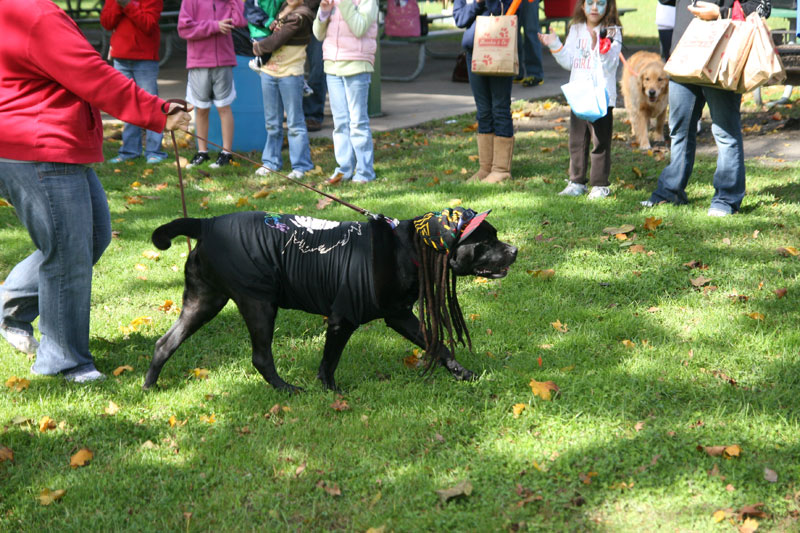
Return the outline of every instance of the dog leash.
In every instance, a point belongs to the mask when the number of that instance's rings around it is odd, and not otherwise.
[[[270,170],[269,173],[274,174],[343,205],[367,217],[374,217],[375,215],[369,211],[302,182],[296,179],[283,174],[281,172]],[[180,164],[178,148],[174,130],[170,132],[175,153],[183,211],[183,216],[187,217],[182,171]],[[168,115],[176,113],[180,111],[188,111],[187,102],[181,99],[168,99],[162,106],[162,112]],[[259,167],[263,166],[262,162],[257,162],[243,155],[231,150],[229,153],[235,156]],[[204,138],[192,132],[188,131],[186,132],[192,136],[222,150],[226,150],[223,147]],[[168,111],[169,104],[173,103],[180,104],[171,111]]]
[[[637,78],[639,77],[639,74],[635,72],[631,66],[629,64],[623,55],[620,51],[619,56],[619,57],[629,74]]]

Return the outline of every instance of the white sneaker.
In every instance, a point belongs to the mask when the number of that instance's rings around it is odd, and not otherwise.
[[[101,381],[106,379],[106,376],[95,368],[87,368],[89,369],[76,370],[61,372],[66,381],[78,383],[86,383],[94,381]]]
[[[725,217],[730,215],[731,213],[719,208],[712,207],[708,209],[707,215],[711,217]]]
[[[298,180],[302,179],[304,176],[304,172],[299,170],[292,170],[287,176],[288,178]]]
[[[589,200],[593,200],[605,198],[609,196],[610,192],[610,188],[608,187],[597,186],[593,186],[587,198]]]
[[[640,204],[642,207],[649,208],[654,207],[655,204],[652,201],[648,200],[643,200],[645,201],[641,201]]]
[[[264,166],[260,166],[255,172],[255,176],[262,177],[266,176],[272,172],[274,172],[272,170]]]
[[[585,194],[587,189],[585,185],[572,182],[569,182],[565,189],[564,188],[558,195],[571,196],[576,197]]]
[[[29,354],[36,354],[39,344],[33,335],[17,328],[11,328],[0,326],[0,334],[11,346],[20,351]]]

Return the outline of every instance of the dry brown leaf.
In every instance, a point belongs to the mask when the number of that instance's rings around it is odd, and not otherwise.
[[[769,482],[772,483],[776,483],[778,480],[778,473],[773,470],[766,467],[764,469],[764,479]]]
[[[786,247],[779,247],[777,250],[778,253],[786,257],[791,256],[798,256],[800,253],[795,247],[788,246]]]
[[[762,313],[754,312],[752,312],[747,314],[747,316],[754,320],[760,321],[764,321],[765,317]]]
[[[328,197],[321,197],[316,204],[316,209],[321,210],[329,205],[334,201],[330,198]]]
[[[109,402],[108,406],[104,408],[104,412],[108,415],[112,416],[118,413],[119,411],[119,406],[112,401],[109,401]]]
[[[560,389],[555,383],[551,381],[543,382],[539,382],[532,379],[529,384],[534,395],[539,397],[546,401],[550,401],[552,392],[558,393]]]
[[[518,418],[521,414],[526,408],[526,404],[522,403],[518,403],[513,405],[512,410],[514,418]]]
[[[196,379],[207,379],[209,374],[208,370],[204,368],[195,368],[191,370],[191,372],[190,376]]]
[[[329,485],[326,481],[321,480],[315,485],[319,488],[321,488],[331,496],[341,496],[341,491],[338,484]]]
[[[697,447],[698,451],[703,451],[710,456],[718,457],[719,456],[729,459],[735,457],[740,457],[741,449],[738,445],[722,446],[706,446],[698,445]]]
[[[762,502],[744,506],[738,510],[738,517],[740,521],[747,517],[754,518],[766,518],[766,513],[761,509],[764,505],[765,504]]]
[[[691,277],[690,280],[691,284],[695,287],[701,287],[706,284],[713,280],[711,279],[713,278],[707,278],[702,275],[698,277],[693,279]]]
[[[62,498],[67,491],[63,489],[52,491],[48,488],[44,488],[40,493],[39,497],[39,501],[41,505],[45,506],[49,505],[58,500]]]
[[[52,429],[56,429],[56,423],[53,419],[48,416],[44,416],[39,423],[39,432],[45,432]]]
[[[118,376],[122,374],[123,372],[128,371],[133,371],[134,369],[132,366],[128,365],[124,365],[116,368],[112,373],[114,376]]]
[[[147,259],[155,261],[158,261],[160,258],[160,253],[152,250],[147,250],[141,253],[141,255]]]
[[[20,392],[28,388],[30,383],[29,379],[21,378],[15,376],[11,376],[5,383],[6,386],[16,391],[16,392]]]
[[[739,528],[739,533],[752,533],[756,531],[759,527],[759,523],[755,519],[751,518],[747,518]]]
[[[655,230],[658,226],[662,224],[662,219],[653,217],[647,217],[644,224],[644,228],[650,231]]]
[[[267,197],[270,193],[270,191],[265,187],[264,187],[258,191],[251,196],[255,199],[259,199]]]
[[[471,482],[467,480],[463,480],[454,486],[446,489],[435,490],[441,502],[443,504],[453,498],[470,496],[473,490]]]
[[[0,446],[0,462],[9,461],[14,461],[14,453],[12,449],[5,446]]]
[[[73,455],[70,460],[70,465],[72,468],[76,468],[84,466],[93,459],[93,453],[87,448],[81,448],[78,452]]]
[[[777,289],[773,291],[775,295],[776,295],[778,299],[783,298],[787,293],[787,288],[780,288],[782,289]]]
[[[621,234],[625,234],[634,231],[636,226],[629,224],[618,227],[607,227],[603,229],[603,233],[614,235]]]
[[[562,324],[559,319],[554,322],[551,322],[551,325],[558,331],[562,333],[564,333],[568,331],[568,327],[566,324]]]
[[[628,339],[625,339],[621,341],[622,345],[629,349],[633,348],[636,346],[635,342],[632,341]]]
[[[643,245],[637,244],[635,245],[630,246],[629,251],[632,253],[646,253],[646,250]]]
[[[545,269],[543,270],[537,270],[529,271],[527,272],[536,278],[549,279],[553,277],[555,273],[554,269]]]
[[[339,397],[329,406],[336,411],[345,411],[350,409],[348,402],[341,397]]]

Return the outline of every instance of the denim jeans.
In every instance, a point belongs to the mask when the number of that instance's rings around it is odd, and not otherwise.
[[[685,190],[693,170],[696,148],[697,123],[700,118],[704,105],[708,103],[712,121],[712,131],[718,150],[717,165],[713,178],[715,193],[711,201],[711,207],[730,213],[738,211],[745,193],[745,173],[740,112],[741,95],[731,91],[670,81],[669,86],[671,157],[669,165],[662,170],[656,189],[649,200],[655,203],[666,201],[677,205],[689,203]]]
[[[4,326],[32,332],[31,322],[39,315],[40,344],[32,370],[39,374],[56,374],[62,371],[95,367],[89,349],[89,324],[92,268],[110,242],[111,236],[110,215],[105,193],[94,171],[89,166],[58,163],[12,162],[0,161],[0,194],[11,202],[38,249],[13,268],[0,288],[0,318]]]
[[[525,77],[535,77],[540,79],[544,79],[544,74],[542,62],[542,46],[538,36],[540,30],[539,17],[539,10],[540,4],[539,0],[523,0],[520,7],[519,24],[520,30],[524,31],[524,35],[518,35],[518,38],[522,37],[522,41],[518,43],[518,49],[519,63],[523,69]]]
[[[129,79],[133,79],[138,86],[150,94],[158,95],[157,81],[159,70],[158,61],[114,59],[114,67]],[[119,156],[124,159],[134,158],[140,156],[142,151],[142,128],[126,123],[123,129],[122,138],[122,144],[119,151]],[[162,150],[162,142],[163,134],[145,130],[145,158],[156,157],[164,160],[168,155]]]
[[[271,170],[282,170],[283,118],[285,109],[288,132],[289,155],[292,169],[304,172],[314,169],[311,160],[308,135],[302,104],[303,94],[303,76],[297,76],[275,77],[263,72],[260,75],[261,80],[262,98],[266,129],[266,140],[262,155],[262,163]]]
[[[323,60],[322,57],[322,42],[318,40],[312,35],[311,40],[306,49],[308,60],[310,66],[307,83],[315,93],[307,97],[303,98],[303,110],[306,118],[322,123],[324,119],[324,112],[326,97],[326,84]]]
[[[477,109],[478,133],[492,133],[501,137],[512,137],[514,133],[510,107],[511,101],[511,93],[513,80],[511,76],[488,76],[475,74],[468,68],[469,81]],[[467,51],[467,66],[471,65],[472,59],[472,52]]]
[[[355,75],[342,77],[327,74],[327,84],[334,125],[333,133],[334,151],[337,164],[336,172],[342,173],[345,179],[352,179],[358,182],[371,181],[375,179],[374,165],[374,151],[368,113],[368,96],[371,77],[371,73],[363,73]]]

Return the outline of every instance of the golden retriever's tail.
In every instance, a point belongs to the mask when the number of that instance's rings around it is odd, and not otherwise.
[[[202,219],[192,218],[180,218],[172,221],[157,228],[153,233],[151,239],[154,245],[161,250],[167,250],[171,245],[171,239],[179,235],[183,235],[195,239],[199,239],[202,233]]]

